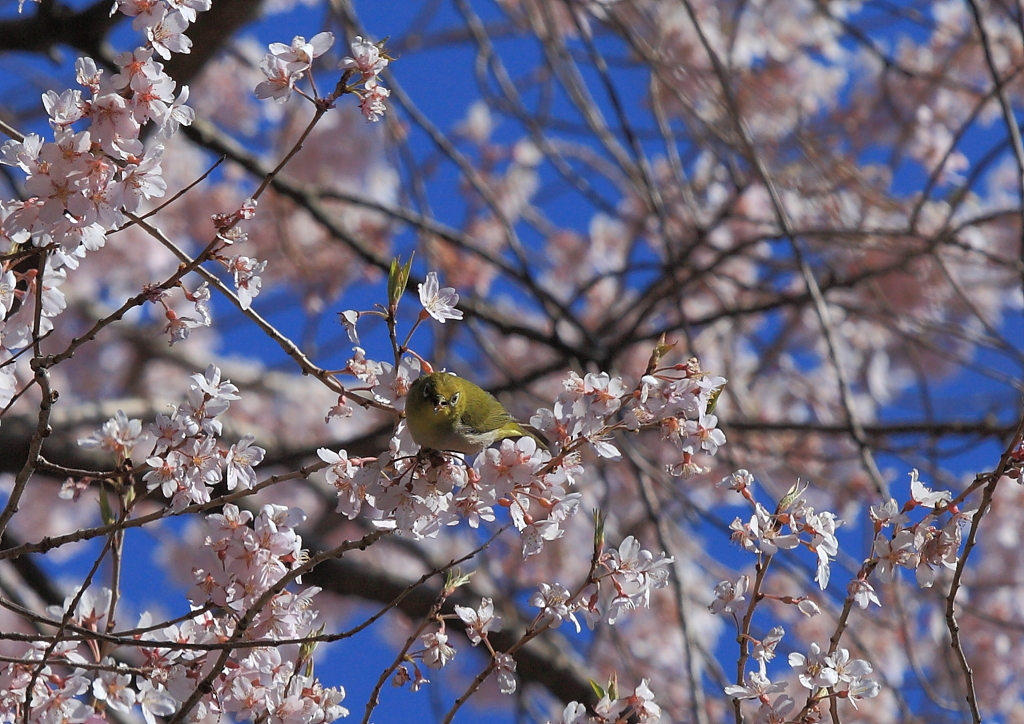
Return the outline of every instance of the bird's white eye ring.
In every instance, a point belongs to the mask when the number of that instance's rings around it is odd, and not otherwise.
[[[450,402],[450,404],[455,405],[458,401],[461,393],[457,392],[452,395]]]

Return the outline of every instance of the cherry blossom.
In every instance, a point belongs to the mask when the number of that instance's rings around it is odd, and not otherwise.
[[[356,345],[360,345],[356,324],[359,317],[359,312],[352,310],[348,310],[339,313],[339,317],[351,342]]]
[[[447,644],[448,638],[447,634],[442,631],[424,633],[420,638],[425,648],[422,655],[423,663],[430,668],[439,669],[448,664],[456,654],[456,650]]]
[[[142,421],[138,419],[129,420],[127,416],[122,410],[118,410],[114,417],[104,423],[102,427],[87,438],[79,439],[78,444],[85,448],[98,448],[106,452],[114,454],[119,463],[131,457],[133,449],[143,440]]]
[[[380,120],[386,112],[387,108],[384,100],[390,96],[390,91],[373,80],[367,80],[364,86],[364,89],[361,94],[359,106],[364,117],[367,122],[376,122]]]
[[[233,490],[237,488],[250,489],[256,485],[257,479],[253,467],[262,462],[266,452],[263,448],[254,445],[255,439],[251,434],[245,436],[236,444],[231,446],[225,454],[225,462],[227,477],[227,490]]]
[[[481,600],[480,608],[476,610],[471,608],[457,605],[454,609],[456,614],[466,625],[468,638],[474,646],[479,644],[486,636],[488,632],[502,630],[502,618],[494,615],[493,601],[486,597]]]
[[[353,69],[362,74],[364,80],[374,79],[388,64],[389,60],[381,54],[380,48],[375,44],[357,35],[351,43],[352,56],[345,57],[338,66],[343,69]]]
[[[420,303],[428,314],[442,324],[448,319],[460,320],[463,316],[462,311],[454,308],[458,302],[459,296],[452,287],[439,288],[439,284],[436,272],[429,272],[424,283],[418,285]],[[354,321],[352,325],[354,330]]]
[[[749,576],[743,575],[738,578],[737,582],[723,581],[716,585],[714,590],[715,600],[708,606],[712,613],[738,613],[746,600],[746,592],[749,586]]]
[[[269,54],[260,62],[260,67],[267,79],[256,86],[255,91],[256,97],[262,99],[272,98],[278,103],[284,103],[289,99],[296,83],[302,76],[302,71],[296,69],[294,65],[276,55]]]
[[[334,37],[332,33],[324,31],[315,35],[307,42],[303,36],[295,36],[289,46],[279,43],[273,43],[269,45],[270,54],[279,58],[284,62],[291,65],[292,69],[296,71],[305,71],[311,66],[313,59],[322,55],[333,45]]]
[[[855,3],[720,6],[600,2],[499,4],[500,23],[475,23],[476,3],[466,3],[454,38],[473,37],[501,93],[480,100],[445,92],[456,114],[445,126],[416,106],[392,108],[380,74],[395,58],[360,35],[330,80],[301,83],[334,41],[330,32],[271,44],[262,63],[251,41],[234,42],[179,91],[162,62],[191,48],[187,30],[210,0],[116,0],[113,10],[133,18],[141,47],[112,50],[110,71],[78,58],[73,89],[55,87],[34,100],[39,134],[5,142],[0,153],[18,197],[0,202],[6,258],[0,273],[0,400],[8,433],[27,426],[30,453],[0,483],[3,531],[17,557],[103,548],[81,596],[35,614],[73,626],[59,636],[13,645],[0,666],[0,719],[100,724],[107,717],[170,718],[188,702],[187,719],[321,724],[345,715],[345,692],[314,677],[313,650],[350,613],[298,580],[311,560],[296,529],[307,516],[317,552],[351,553],[422,593],[451,562],[487,541],[461,603],[401,624],[415,631],[391,681],[418,691],[466,639],[487,649],[484,665],[506,694],[518,689],[515,658],[492,647],[503,613],[506,636],[543,634],[567,620],[626,627],[585,639],[594,665],[618,676],[595,688],[594,707],[556,701],[549,715],[565,724],[692,719],[708,677],[687,668],[698,650],[756,662],[721,693],[706,690],[708,716],[735,708],[737,720],[781,723],[799,716],[782,677],[802,683],[806,719],[843,718],[868,697],[912,675],[933,678],[936,691],[970,690],[968,705],[1010,720],[1022,696],[1007,672],[1021,648],[1001,632],[1018,563],[1020,440],[966,477],[943,461],[951,435],[991,441],[1013,429],[1012,382],[989,357],[1016,352],[1011,335],[1023,299],[1012,261],[1019,250],[1019,170],[1006,142],[979,159],[970,138],[1004,132],[1021,93],[1000,75],[1021,61],[1011,16],[947,1],[925,10],[913,34],[881,42]],[[427,360],[508,390],[509,411],[550,437],[550,453],[525,436],[468,456],[419,452],[402,420],[405,394]],[[130,531],[107,525],[112,510],[131,528],[159,526],[166,565],[187,581],[191,613],[172,621],[141,613],[132,648],[80,632],[130,631],[120,577],[136,574]],[[210,360],[233,355],[213,320],[214,295],[227,291],[210,260],[228,269],[243,310],[288,356],[272,368],[234,357],[230,383]],[[391,252],[430,262],[418,294],[371,300]],[[308,323],[309,338],[252,312],[254,297],[290,282]],[[543,93],[502,76],[504,55],[537,42]],[[321,340],[313,322],[345,303],[340,322],[354,345],[361,315],[366,347],[332,359],[344,336]],[[946,599],[962,625],[955,646],[970,664],[938,668],[942,646]],[[260,138],[284,195],[265,194],[258,161],[232,142]],[[610,109],[626,87],[638,89],[636,136]],[[400,40],[403,59],[448,43],[444,27],[423,43],[416,30]],[[893,476],[920,457],[947,492]],[[925,456],[892,419],[893,402],[934,448]],[[280,107],[295,92],[316,105],[316,123],[302,132],[305,116]],[[602,84],[559,67],[583,47]],[[965,390],[953,427],[931,390]],[[64,459],[59,442],[85,419],[84,453]],[[9,565],[19,607],[31,608],[38,592]],[[895,696],[884,696],[861,718],[892,719]],[[188,190],[141,224],[131,219],[181,187]],[[11,631],[31,640],[34,622],[10,608]],[[474,299],[473,326],[459,321],[457,288]],[[202,116],[201,148],[175,134]],[[233,161],[212,175],[202,154],[214,149]],[[602,64],[607,39],[636,51]],[[713,550],[731,534],[741,565]],[[983,383],[962,385],[963,360],[980,370]],[[429,316],[446,325],[441,336],[415,331]],[[681,611],[662,590],[678,574]],[[778,625],[819,611],[830,600],[832,616]],[[545,673],[532,658],[523,685]],[[891,617],[890,598],[915,615]],[[415,144],[425,130],[434,144],[428,154]],[[388,112],[388,128],[360,134]],[[450,195],[458,214],[430,203]],[[496,591],[536,592],[499,602]],[[497,26],[510,40],[484,43]],[[468,635],[444,629],[457,616]]]
[[[188,54],[191,50],[191,40],[184,33],[188,26],[188,21],[184,14],[176,10],[168,12],[154,25],[147,25],[146,30],[148,39],[156,53],[167,61],[173,53]]]
[[[759,699],[773,693],[778,693],[786,689],[786,683],[774,683],[764,674],[757,672],[747,672],[744,685],[727,685],[724,690],[727,696],[737,699]]]
[[[496,653],[494,656],[494,664],[498,682],[499,689],[503,694],[510,695],[516,691],[517,687],[517,681],[515,677],[515,673],[517,666],[516,661],[509,655],[502,653]]]
[[[235,255],[228,261],[226,265],[233,275],[235,285],[242,308],[247,310],[251,305],[253,300],[260,292],[262,285],[261,275],[267,264],[267,260],[261,261],[242,255]]]
[[[570,593],[565,587],[558,584],[549,584],[541,582],[539,586],[539,590],[530,597],[530,605],[541,609],[539,616],[540,620],[549,623],[554,628],[558,628],[565,619],[571,620],[576,628],[578,634],[581,630],[581,626],[575,615],[571,601]]]

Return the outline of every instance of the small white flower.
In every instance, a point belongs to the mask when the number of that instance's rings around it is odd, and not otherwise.
[[[426,632],[420,638],[425,647],[423,654],[423,661],[426,666],[436,669],[440,669],[452,660],[456,654],[456,650],[447,644],[448,638],[446,633],[439,631],[434,633]]]
[[[382,118],[387,109],[385,101],[390,95],[390,91],[377,83],[375,80],[368,80],[364,86],[364,90],[360,95],[359,107],[367,122],[377,122]]]
[[[515,661],[510,655],[502,653],[496,653],[494,658],[495,668],[497,674],[499,689],[503,694],[511,695],[516,691],[517,683],[514,673],[517,665]]]
[[[85,448],[96,448],[115,454],[120,462],[130,456],[135,446],[139,444],[144,436],[141,419],[128,419],[126,414],[122,410],[118,410],[113,418],[104,423],[102,427],[94,432],[90,437],[79,439],[78,444]]]
[[[253,468],[261,462],[264,458],[266,451],[262,448],[253,444],[255,440],[253,435],[247,434],[236,444],[231,446],[225,456],[225,463],[227,470],[227,490],[244,489],[252,489],[257,483],[257,477]]]
[[[754,478],[752,474],[745,469],[739,469],[730,475],[725,477],[716,484],[716,487],[730,489],[738,492],[752,487],[754,482]]]
[[[833,661],[827,654],[823,653],[818,643],[811,643],[807,655],[796,652],[789,653],[788,660],[791,667],[798,670],[798,679],[803,687],[813,690],[819,687],[833,687],[839,680],[839,675],[833,666]]]
[[[176,700],[162,687],[158,689],[147,679],[137,675],[136,679],[138,691],[136,699],[141,706],[143,715],[148,724],[156,724],[156,716],[167,717],[176,711]]]
[[[426,281],[418,285],[420,301],[426,312],[440,323],[444,323],[448,319],[454,319],[458,320],[463,318],[463,312],[455,308],[460,296],[450,287],[440,288],[436,272],[429,272]]]
[[[552,585],[541,582],[538,591],[533,594],[530,599],[530,604],[541,609],[540,615],[543,620],[551,622],[552,628],[557,628],[567,618],[575,624],[578,634],[581,629],[580,624],[569,605],[571,594],[564,586],[556,583]]]
[[[338,66],[342,69],[352,69],[361,73],[364,79],[374,78],[388,65],[389,61],[386,57],[382,57],[379,46],[360,36],[356,36],[350,46],[352,53],[352,57],[345,57]]]
[[[348,336],[351,342],[356,345],[360,345],[356,324],[360,315],[358,311],[352,310],[347,310],[339,313],[340,320],[345,329]]]
[[[713,614],[726,613],[734,613],[739,610],[745,600],[745,594],[749,584],[749,576],[741,575],[737,580],[735,584],[730,581],[722,581],[715,586],[714,592],[716,599],[709,605],[709,609]]]
[[[268,47],[271,54],[280,58],[287,63],[293,64],[298,68],[306,69],[310,66],[314,58],[321,56],[333,45],[334,37],[331,32],[321,32],[314,36],[308,41],[302,36],[294,36],[290,46],[279,43],[271,43]]]
[[[760,662],[766,662],[772,660],[775,656],[775,650],[785,633],[783,627],[777,626],[770,630],[763,640],[756,644],[752,653],[752,658]]]
[[[454,607],[455,612],[466,625],[466,634],[474,646],[479,644],[486,637],[487,633],[492,631],[496,632],[502,629],[502,618],[494,615],[494,608],[492,599],[483,596],[479,609],[475,610],[469,607],[459,606]]]
[[[804,599],[797,604],[798,609],[806,616],[811,617],[820,614],[820,609],[816,603],[809,599]]]
[[[879,694],[881,687],[879,683],[873,679],[869,678],[862,678],[858,677],[851,680],[846,690],[847,697],[852,705],[857,709],[857,701],[866,698],[874,698]]]
[[[872,586],[866,580],[854,579],[848,585],[847,589],[849,594],[861,609],[866,609],[871,602],[880,607],[881,604]]]
[[[910,471],[911,495],[914,501],[920,505],[931,508],[948,503],[953,497],[951,493],[947,491],[933,491],[924,485],[919,481],[917,468]]]
[[[734,699],[758,699],[767,694],[782,692],[786,687],[787,683],[774,683],[765,675],[758,672],[748,672],[746,676],[746,685],[734,685],[726,686],[724,690],[726,695]]]
[[[869,513],[870,518],[874,523],[877,530],[887,526],[904,524],[908,521],[908,517],[901,511],[898,503],[895,499],[890,498],[878,504],[870,506]]]

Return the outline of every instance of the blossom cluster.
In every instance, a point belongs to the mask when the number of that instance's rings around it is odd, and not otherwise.
[[[635,721],[641,724],[655,724],[661,720],[661,707],[656,703],[654,695],[649,686],[648,680],[644,678],[631,694],[621,697],[616,697],[611,686],[605,691],[589,715],[584,705],[574,701],[569,703],[562,712],[562,716],[556,721],[549,720],[548,724],[613,724],[624,721]]]
[[[582,630],[575,613],[581,612],[590,628],[602,620],[614,626],[621,612],[650,607],[650,591],[667,585],[670,565],[674,559],[661,555],[657,558],[632,536],[627,536],[617,548],[606,549],[597,558],[597,565],[581,588],[574,594],[560,584],[542,583],[530,599],[530,605],[540,609],[530,629],[537,630],[559,627],[565,619],[572,621],[578,633]],[[515,674],[516,662],[509,654],[493,650],[487,634],[502,630],[503,620],[495,614],[492,598],[483,597],[478,608],[455,605],[455,614],[465,626],[467,637],[473,646],[484,644],[491,654],[493,667],[501,693],[512,694],[518,689]],[[413,672],[403,666],[397,671],[392,683],[399,687],[411,681],[414,692],[428,681],[413,660],[421,659],[428,668],[440,669],[454,659],[457,651],[450,641],[441,617],[439,629],[425,632],[419,637],[424,649],[408,654],[405,658],[413,663]],[[647,690],[648,721],[657,721],[659,711],[653,701],[653,695]],[[620,714],[626,703],[615,709],[609,701],[597,710],[607,715]]]
[[[451,454],[427,457],[418,455],[418,447],[411,439],[403,422],[397,427],[388,452],[374,460],[364,460],[357,465],[348,459],[347,453],[321,450],[320,457],[331,464],[327,479],[338,489],[340,511],[353,518],[366,503],[379,525],[393,527],[414,538],[435,536],[442,528],[466,519],[471,526],[495,520],[495,506],[506,507],[522,538],[524,556],[537,554],[546,542],[563,536],[562,524],[578,510],[580,494],[568,490],[582,470],[575,454],[554,459],[530,437],[502,441],[499,447],[483,450],[469,466],[462,458]],[[345,369],[363,381],[379,401],[401,406],[419,364],[407,358],[396,370],[391,364],[369,361],[359,348]]]
[[[538,553],[546,542],[562,536],[561,524],[578,510],[580,494],[567,489],[580,471],[575,455],[555,460],[530,437],[503,441],[499,447],[483,450],[469,466],[460,456],[449,454],[421,456],[403,421],[397,427],[388,452],[375,459],[350,460],[346,451],[320,450],[320,458],[330,464],[326,476],[339,492],[338,510],[353,518],[367,505],[369,515],[382,527],[390,527],[415,538],[436,536],[441,529],[465,519],[473,527],[495,520],[495,506],[507,507],[515,525],[522,535],[524,555]],[[397,368],[388,363],[368,360],[358,347],[344,370],[361,380],[377,401],[402,410],[409,388],[419,371],[419,362],[407,356]]]
[[[652,552],[642,548],[634,536],[627,536],[617,548],[607,548],[597,558],[597,566],[588,583],[576,596],[560,584],[542,583],[530,599],[530,605],[540,609],[537,620],[555,629],[565,620],[571,621],[578,632],[582,629],[575,613],[582,613],[590,629],[601,621],[613,626],[622,612],[650,607],[650,592],[666,586],[674,558],[660,554],[657,558]]]
[[[346,451],[319,450],[320,458],[331,465],[326,472],[327,479],[338,491],[338,510],[352,519],[362,511],[370,515],[378,526],[392,528],[413,538],[434,537],[446,526],[455,525],[464,519],[473,527],[495,520],[495,506],[507,507],[514,523],[522,535],[524,556],[540,552],[545,542],[562,537],[561,524],[577,511],[580,494],[566,491],[567,474],[564,467],[552,463],[550,453],[539,448],[532,438],[502,441],[500,447],[483,451],[470,466],[455,456],[420,458],[403,424],[392,440],[390,451],[375,459],[350,460]],[[535,507],[547,511],[543,518],[536,514]]]
[[[873,575],[884,584],[892,581],[899,567],[915,570],[918,585],[926,589],[934,584],[938,570],[956,568],[964,526],[972,520],[973,512],[960,511],[949,491],[932,491],[920,481],[917,469],[910,472],[910,498],[902,507],[893,497],[869,508],[875,534],[871,553],[847,587],[847,602],[862,609],[882,603],[868,579]],[[843,522],[828,511],[816,512],[800,497],[807,486],[793,486],[773,514],[753,498],[753,475],[740,469],[720,482],[719,486],[739,492],[755,509],[748,523],[737,517],[731,526],[733,540],[746,550],[759,555],[762,566],[777,552],[804,546],[815,552],[819,561],[815,578],[823,590],[831,577],[829,565],[840,549],[834,532]],[[813,641],[806,654],[795,652],[787,657],[801,686],[811,691],[804,714],[815,708],[824,691],[849,700],[855,707],[858,700],[877,696],[881,686],[869,676],[873,669],[867,661],[851,658],[848,651],[834,644],[827,652]],[[745,634],[754,644],[752,655],[760,670],[747,673],[744,682],[725,687],[726,694],[736,699],[760,700],[758,720],[768,722],[788,720],[794,716],[795,701],[785,693],[789,683],[770,680],[766,667],[785,631],[777,625],[760,642]],[[736,582],[722,581],[714,588],[715,600],[708,606],[713,613],[731,613],[738,624],[740,617],[749,620],[749,610],[757,601],[747,599],[750,577],[743,575]],[[798,606],[802,613],[811,616],[821,612],[811,599],[773,596],[761,589],[756,598],[767,597]],[[911,524],[909,513],[918,508],[928,511],[920,521]]]
[[[349,713],[342,705],[345,689],[324,687],[305,666],[309,653],[298,644],[273,644],[277,640],[306,638],[315,632],[316,613],[310,602],[319,589],[310,588],[296,594],[282,589],[278,582],[303,561],[300,538],[294,529],[306,516],[298,509],[267,505],[255,516],[228,503],[222,513],[205,519],[208,532],[203,549],[208,567],[194,569],[195,584],[189,594],[195,608],[192,615],[181,623],[154,628],[149,612],[140,617],[137,637],[142,644],[131,648],[138,654],[132,668],[109,657],[91,660],[80,651],[80,641],[63,641],[47,652],[45,643],[34,643],[21,660],[0,665],[0,721],[21,721],[26,706],[32,723],[105,721],[104,710],[127,715],[137,705],[148,724],[155,724],[155,717],[173,715],[195,690],[196,682],[208,673],[221,650],[208,647],[238,638],[234,622],[263,597],[267,599],[246,630],[247,640],[267,641],[266,646],[237,648],[211,682],[212,690],[201,698],[189,717],[192,722],[228,716],[279,723],[327,724]],[[113,594],[104,587],[94,593],[87,589],[48,611],[55,621],[67,616],[69,625],[85,631],[106,631]],[[215,615],[210,605],[217,605],[230,615]],[[63,673],[54,667],[58,664],[71,672]]]
[[[148,45],[114,56],[117,72],[108,76],[91,58],[83,57],[76,62],[76,79],[80,88],[46,92],[41,98],[54,134],[51,142],[33,133],[20,140],[8,140],[0,149],[0,162],[25,172],[28,199],[0,202],[0,230],[7,241],[49,250],[44,266],[18,272],[8,264],[0,273],[0,304],[5,319],[2,358],[7,359],[11,351],[26,346],[35,335],[44,335],[54,327],[51,320],[67,306],[60,288],[70,270],[76,270],[85,255],[104,246],[107,234],[123,225],[148,200],[164,196],[167,186],[162,174],[162,142],[145,147],[142,140],[144,127],[154,127],[159,138],[167,138],[194,120],[194,112],[186,104],[189,94],[187,85],[175,94],[176,86],[154,55],[167,60],[172,52],[189,53],[190,43],[183,33],[199,12],[209,8],[209,0],[187,0],[172,3],[161,0],[118,0],[115,9],[135,18],[134,28],[145,31]],[[10,370],[5,369],[0,378],[0,398],[10,386]],[[42,286],[41,320],[36,324],[36,286]],[[193,327],[210,321],[201,310],[200,320],[188,319]],[[168,319],[174,324],[173,313],[168,307]],[[206,303],[198,299],[197,310]]]
[[[621,452],[611,439],[611,433],[618,429],[634,432],[644,428],[659,427],[664,439],[673,443],[680,452],[680,462],[667,466],[670,474],[687,478],[708,470],[694,461],[694,456],[702,453],[712,457],[726,440],[715,415],[710,413],[717,395],[726,384],[726,378],[704,374],[695,358],[686,363],[655,371],[643,376],[635,389],[628,388],[620,377],[612,377],[606,372],[588,373],[582,377],[572,371],[564,382],[564,390],[556,399],[552,409],[540,409],[530,422],[565,450],[576,448],[578,441],[585,440],[599,456],[613,460],[621,458]],[[614,424],[610,424],[620,412],[621,416]]]
[[[360,36],[356,36],[350,45],[352,55],[342,59],[339,67],[357,74],[364,87],[357,92],[360,98],[360,109],[367,122],[377,122],[386,111],[385,99],[390,96],[390,91],[380,85],[379,75],[391,60],[382,49],[383,43],[375,44]]]
[[[506,694],[513,694],[518,687],[515,677],[516,663],[511,655],[494,650],[488,639],[488,633],[502,631],[503,622],[500,616],[495,615],[493,600],[484,596],[478,608],[455,605],[455,616],[465,624],[467,637],[474,647],[483,643],[490,652],[500,691]],[[427,630],[418,637],[423,649],[408,653],[404,658],[412,667],[412,671],[404,664],[396,669],[392,682],[393,686],[400,687],[411,682],[411,690],[415,692],[428,682],[415,660],[421,660],[424,665],[432,669],[441,669],[454,659],[457,650],[450,644],[443,617],[438,617],[439,625],[438,630]]]
[[[134,449],[148,439],[154,444],[145,462],[151,469],[142,476],[149,492],[159,488],[162,495],[170,500],[171,510],[181,510],[190,504],[210,502],[212,488],[226,478],[228,491],[252,489],[257,481],[254,469],[264,458],[266,450],[254,444],[254,436],[247,435],[224,451],[217,443],[223,429],[218,417],[229,409],[231,401],[239,399],[238,388],[229,381],[221,379],[221,370],[211,364],[204,373],[193,375],[186,402],[178,406],[171,415],[158,414],[155,421],[149,425],[149,435],[143,432],[141,420],[129,420],[121,410],[90,436],[79,440],[80,446],[101,449],[115,455],[120,464],[128,460]]]
[[[616,549],[609,549],[599,557],[598,562],[603,572],[595,576],[596,590],[587,600],[584,611],[591,621],[600,615],[608,624],[614,624],[622,611],[630,611],[641,608],[649,608],[651,591],[666,586],[674,559],[661,554],[656,558],[651,552],[643,548],[633,536],[627,536]]]
[[[788,663],[796,673],[800,685],[809,691],[807,709],[813,709],[824,692],[829,692],[839,698],[848,700],[856,709],[858,701],[876,697],[881,689],[879,683],[868,675],[874,670],[866,660],[851,658],[847,649],[837,648],[833,653],[823,652],[817,643],[811,643],[807,654],[795,652],[789,654]],[[755,700],[760,702],[756,721],[765,723],[802,720],[806,719],[797,716],[796,701],[785,692],[788,688],[788,682],[772,682],[766,673],[765,663],[775,657],[775,649],[784,635],[783,627],[774,627],[755,650],[754,656],[760,665],[760,670],[747,672],[744,683],[726,686],[725,694],[737,700]],[[772,699],[772,694],[782,694]]]
[[[217,442],[223,428],[217,417],[228,411],[231,401],[239,399],[237,387],[227,380],[222,380],[220,369],[211,364],[203,375],[193,374],[187,400],[171,415],[158,414],[150,429],[156,438],[153,454],[145,461],[152,469],[143,476],[149,491],[160,488],[163,496],[170,499],[172,509],[179,510],[192,503],[205,503],[210,501],[211,488],[226,476],[227,490],[250,489],[256,484],[255,466],[262,462],[266,451],[254,444],[254,437],[247,435],[226,450],[221,450]]]
[[[284,103],[289,99],[300,81],[308,74],[312,80],[312,61],[325,53],[334,45],[334,34],[325,31],[317,34],[307,41],[303,36],[295,36],[290,45],[270,43],[269,50],[260,63],[260,68],[267,79],[256,86],[255,95],[261,99],[273,99],[278,103]],[[338,67],[345,71],[345,78],[356,75],[363,88],[345,85],[345,91],[358,95],[360,109],[367,122],[375,122],[381,119],[386,111],[385,100],[391,93],[379,83],[379,76],[390,60],[380,44],[376,44],[356,35],[350,46],[352,55],[343,58]]]
[[[211,0],[115,0],[111,15],[118,11],[127,16],[134,18],[132,25],[133,29],[145,33],[147,39],[156,52],[166,60],[173,53],[190,53],[192,43],[184,34],[189,25],[196,22],[198,12],[209,10],[211,6]]]
[[[797,495],[789,495],[790,503],[773,513],[768,511],[761,503],[754,502],[754,513],[746,523],[737,517],[731,524],[732,540],[748,551],[772,555],[781,550],[790,550],[802,545],[816,554],[817,562],[815,580],[823,590],[829,583],[831,572],[830,564],[840,549],[834,532],[844,523],[829,511],[817,512]],[[783,533],[787,526],[789,533]]]
[[[891,498],[869,509],[875,530],[872,555],[867,562],[874,564],[874,573],[881,582],[893,581],[896,570],[901,567],[916,571],[916,582],[923,588],[931,587],[936,581],[937,573],[944,568],[950,570],[956,567],[964,528],[972,519],[975,511],[964,511],[951,504],[953,497],[949,491],[932,491],[919,481],[919,472],[915,469],[910,472],[911,499],[901,507],[895,499]],[[916,508],[930,510],[918,523],[910,524],[908,513]],[[856,582],[863,596],[868,596],[870,588],[865,579]],[[891,526],[893,530],[890,536],[883,535],[882,531]]]
[[[317,34],[307,41],[303,36],[295,36],[290,45],[279,43],[271,43],[268,47],[270,52],[264,56],[260,64],[260,68],[267,79],[256,86],[255,93],[256,97],[262,99],[272,98],[278,103],[284,103],[289,99],[296,85],[307,73],[311,71],[313,60],[328,51],[334,42],[334,34],[326,31]]]
[[[464,518],[475,528],[482,521],[495,521],[495,506],[505,507],[521,537],[524,557],[539,553],[547,542],[563,537],[563,523],[578,511],[581,494],[570,489],[584,473],[583,453],[587,448],[600,457],[617,460],[621,455],[612,435],[633,433],[645,428],[656,428],[678,445],[682,459],[668,469],[675,474],[691,475],[702,469],[693,459],[698,454],[714,455],[726,440],[710,410],[727,380],[704,373],[695,359],[683,364],[663,369],[651,364],[652,373],[644,375],[635,389],[606,372],[569,373],[552,408],[540,408],[529,422],[546,437],[552,451],[542,449],[532,437],[508,439],[479,453],[470,465],[453,453],[423,456],[402,422],[397,426],[388,452],[375,460],[366,459],[354,464],[343,451],[320,450],[320,458],[331,465],[327,478],[338,490],[340,512],[355,518],[366,504],[379,525],[391,527],[414,537],[433,536]],[[358,346],[343,371],[359,380],[377,403],[403,411],[406,394],[421,370],[420,359],[404,356],[398,365],[370,360]],[[431,317],[440,322],[461,317],[454,288],[441,288],[433,271],[418,290],[422,311],[416,324]],[[362,314],[381,315],[379,311],[360,312],[349,310],[340,315],[351,339],[358,340],[356,325]],[[616,598],[612,610],[637,604],[635,598],[627,593]],[[638,596],[647,595],[643,585]]]

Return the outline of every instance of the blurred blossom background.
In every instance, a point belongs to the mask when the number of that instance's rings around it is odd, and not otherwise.
[[[248,300],[280,338],[213,289],[210,321],[169,345],[167,311],[195,317],[195,272],[162,303],[137,306],[49,371],[56,399],[42,453],[52,464],[79,471],[112,469],[110,453],[77,444],[119,411],[147,425],[186,399],[191,377],[215,363],[239,391],[222,421],[225,448],[250,434],[266,453],[256,472],[260,480],[318,462],[320,447],[368,458],[388,449],[396,417],[377,408],[342,407],[337,390],[300,368],[280,340],[286,338],[321,370],[343,370],[355,356],[394,364],[387,324],[367,311],[386,304],[390,261],[412,257],[412,278],[398,312],[399,342],[421,316],[417,288],[431,272],[457,292],[464,319],[420,323],[409,345],[423,358],[492,390],[520,421],[554,405],[570,372],[621,378],[623,391],[638,389],[659,339],[668,342],[661,364],[683,368],[695,356],[703,373],[728,380],[704,427],[720,431],[726,443],[697,442],[681,466],[679,437],[666,427],[611,436],[619,456],[583,453],[579,511],[537,555],[524,559],[520,538],[507,530],[460,568],[475,571],[461,606],[493,598],[511,641],[537,614],[528,599],[543,581],[572,588],[586,577],[593,549],[593,508],[603,511],[608,546],[633,536],[648,550],[674,557],[669,584],[616,626],[558,627],[518,659],[519,689],[504,697],[491,678],[458,717],[467,721],[557,721],[570,700],[596,702],[587,682],[616,674],[624,692],[648,680],[666,721],[711,723],[738,716],[726,687],[744,684],[733,613],[716,603],[716,584],[759,575],[767,550],[742,544],[754,501],[771,513],[797,482],[806,507],[839,518],[828,587],[820,586],[820,543],[779,547],[758,589],[770,594],[746,624],[758,643],[780,624],[787,632],[766,672],[802,705],[808,693],[790,656],[827,642],[843,619],[851,657],[870,662],[878,696],[836,703],[842,722],[971,722],[971,699],[988,721],[1024,722],[1023,490],[1011,473],[1020,462],[1024,161],[1019,123],[1024,102],[1024,22],[1020,6],[989,1],[707,0],[217,0],[188,27],[191,49],[160,60],[195,116],[167,139],[143,132],[147,149],[159,141],[165,192],[140,202],[141,214],[185,191],[147,221],[193,256],[219,233],[213,216],[237,213],[308,128],[315,106],[302,96],[257,98],[267,46],[328,31],[335,37],[296,88],[323,98],[334,90],[357,37],[383,45],[390,60],[379,76],[386,110],[372,123],[355,94],[340,95],[276,176],[227,254],[264,264]],[[110,1],[0,5],[0,120],[17,131],[53,137],[41,95],[77,87],[75,61],[85,55],[113,75],[115,57],[145,41]],[[475,549],[509,519],[500,509],[494,522],[446,527],[435,538],[394,537],[316,568],[303,582],[324,588],[315,603],[328,634],[357,625],[420,577]],[[60,288],[65,304],[41,353],[61,352],[130,298],[175,273],[181,259],[138,223],[108,235],[104,246],[75,260]],[[183,615],[206,528],[199,516],[180,516],[126,531],[118,620],[128,626],[147,610],[156,622]],[[983,514],[968,564],[906,565],[884,581],[861,564],[877,557],[878,507],[890,497],[918,523],[929,511],[921,484]],[[357,636],[317,647],[316,674],[326,686],[345,686],[352,719],[438,594],[434,579]],[[99,485],[38,469],[3,535],[4,550],[100,524]],[[0,561],[0,598],[40,612],[80,586],[105,544],[96,538]],[[303,509],[302,547],[321,551],[372,531],[368,517],[337,513],[337,492],[322,471],[268,486],[245,505],[275,503]],[[439,721],[489,659],[471,649],[457,621],[451,634],[459,656],[419,692],[385,686],[373,722]],[[27,461],[39,411],[39,391],[29,388],[0,419],[0,503]],[[952,589],[972,691],[951,652],[946,601]],[[0,165],[4,200],[28,199],[24,173]],[[878,599],[842,613],[859,572]],[[0,609],[0,631],[32,631],[22,612]],[[30,388],[32,352],[13,365],[11,386]],[[719,481],[749,470],[749,500]],[[234,289],[239,276],[210,261],[208,269]],[[168,505],[155,493],[137,509],[140,515]],[[354,309],[358,346],[338,314]],[[130,458],[140,464],[153,446],[152,434]],[[747,721],[759,721],[756,698],[742,707]],[[817,604],[819,616],[802,616],[801,600]]]

